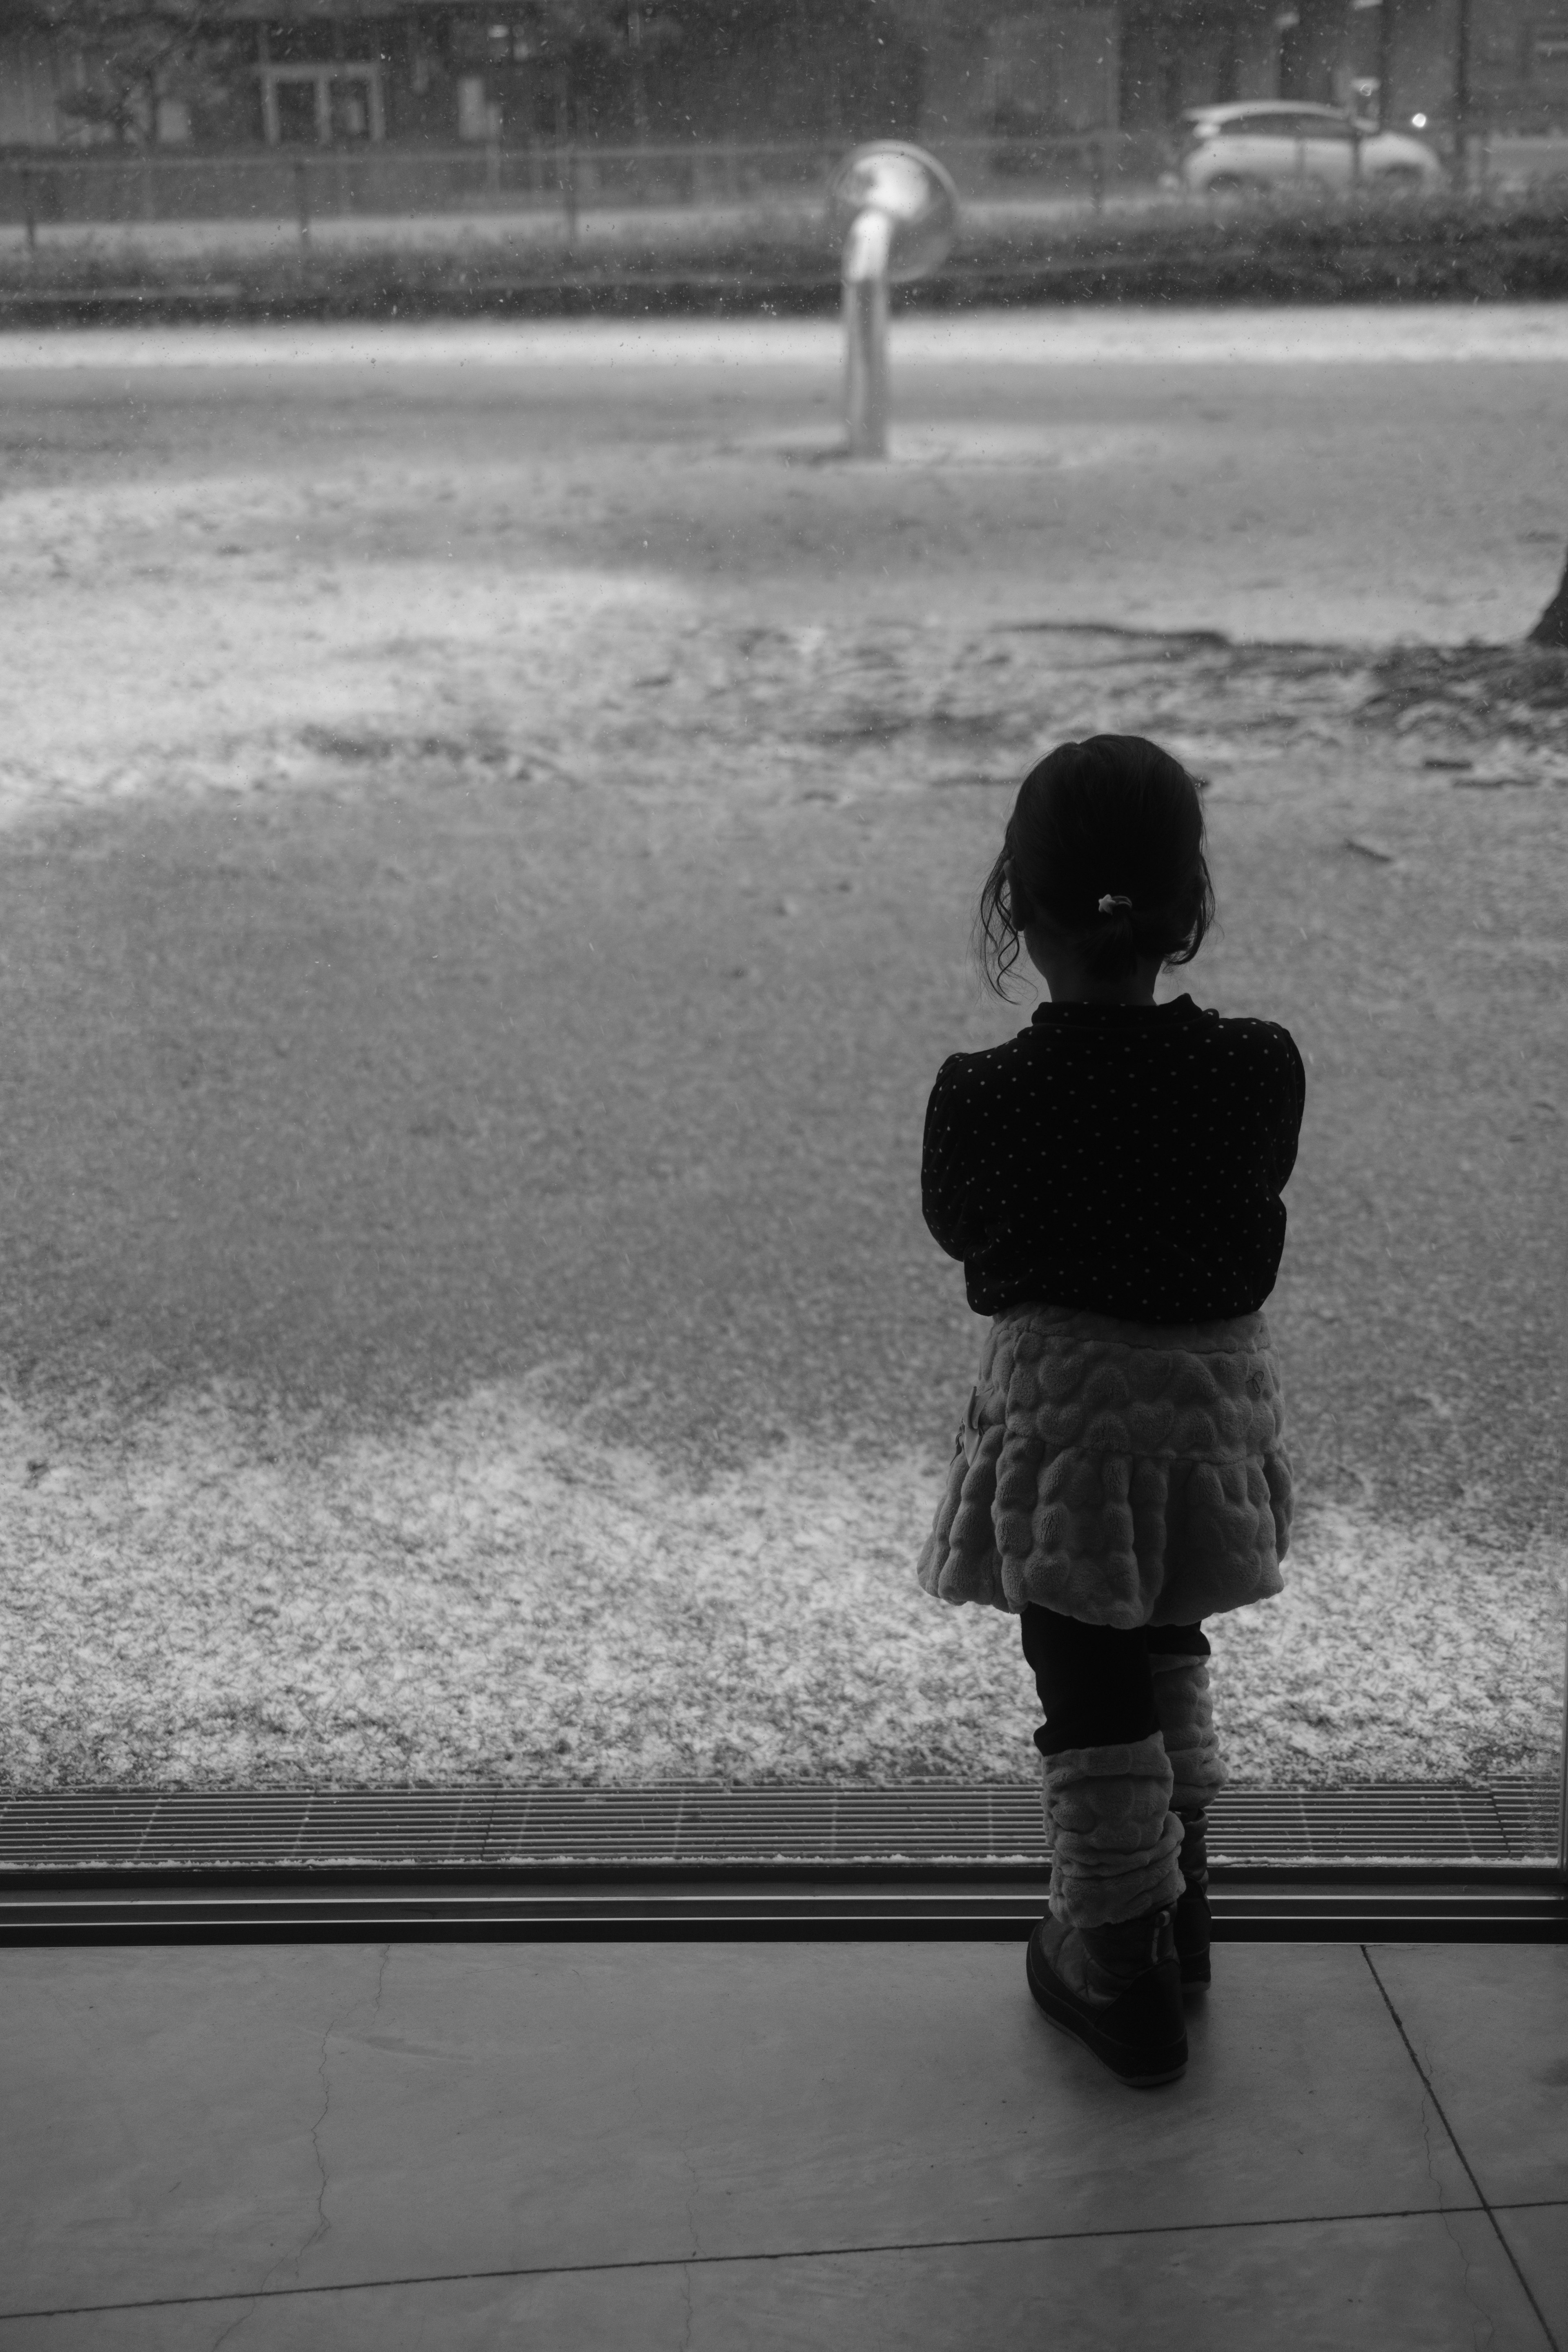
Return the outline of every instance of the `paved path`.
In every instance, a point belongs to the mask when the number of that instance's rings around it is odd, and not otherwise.
[[[1126,399],[1141,377],[1166,370],[1421,365],[1429,380],[1401,394],[1422,411],[1448,395],[1447,371],[1467,362],[1559,364],[1568,357],[1568,303],[1298,306],[1112,306],[908,315],[895,320],[891,348],[900,371],[900,417],[912,419],[951,393],[933,372],[951,367],[968,372],[966,405],[975,425],[1026,398],[1035,372],[1087,366],[1115,369],[1114,399]],[[799,399],[798,373],[832,375],[842,341],[837,320],[661,319],[563,320],[82,328],[0,331],[0,373],[85,373],[114,382],[125,374],[299,369],[501,371],[526,380],[538,371],[592,378],[603,414],[595,438],[617,426],[616,407],[642,373],[679,373],[696,398],[711,397],[705,374],[772,409],[779,393]],[[634,410],[621,426],[628,438],[655,437]],[[1497,389],[1472,387],[1464,394],[1492,413]],[[1314,530],[1333,537],[1339,519],[1326,510],[1314,517]],[[1343,397],[1332,382],[1309,390],[1308,401]],[[1247,406],[1267,392],[1267,379],[1245,384]],[[1376,426],[1373,417],[1358,417],[1356,438]],[[358,395],[370,397],[370,380],[359,374]],[[144,395],[167,401],[172,384]],[[1516,395],[1502,393],[1503,415]]]

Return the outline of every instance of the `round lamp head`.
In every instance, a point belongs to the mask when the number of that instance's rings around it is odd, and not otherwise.
[[[957,226],[957,192],[945,168],[926,152],[904,142],[874,142],[853,152],[836,168],[828,187],[829,218],[841,243],[857,217],[868,210],[884,215],[891,228],[888,278],[895,282],[910,282],[937,268],[950,249]]]

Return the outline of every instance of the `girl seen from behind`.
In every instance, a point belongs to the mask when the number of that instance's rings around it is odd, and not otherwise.
[[[1215,915],[1198,785],[1175,759],[1144,738],[1101,736],[1058,747],[1026,777],[982,898],[975,939],[987,982],[1000,996],[1021,947],[1050,992],[1024,1030],[999,1046],[946,1060],[927,1105],[921,1202],[933,1238],[964,1266],[969,1306],[990,1319],[974,1386],[918,1575],[928,1593],[1016,1612],[1046,1719],[1038,1732],[1052,1865],[1048,1911],[1029,1939],[1027,1981],[1041,2009],[1130,2084],[1173,2081],[1187,2063],[1182,1988],[1210,1980],[1205,1819],[1223,1777],[1212,1718],[1203,1619],[1276,1594],[1290,1531],[1291,1485],[1279,1379],[1263,1308],[1278,1273],[1306,1087],[1300,1054],[1279,1024],[1153,999],[1159,971],[1193,960]]]

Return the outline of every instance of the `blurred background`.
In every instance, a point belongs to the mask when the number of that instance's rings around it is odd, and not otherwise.
[[[733,226],[737,210],[777,217],[814,205],[826,167],[849,141],[910,136],[941,154],[972,201],[1081,198],[1148,204],[1171,194],[1350,183],[1500,194],[1550,183],[1568,169],[1568,13],[1535,0],[527,0],[513,8],[335,0],[5,0],[0,11],[0,219],[35,236],[88,226],[227,223],[430,220],[521,234],[584,212],[671,213],[666,236]],[[1193,170],[1194,111],[1228,108],[1232,148]]]

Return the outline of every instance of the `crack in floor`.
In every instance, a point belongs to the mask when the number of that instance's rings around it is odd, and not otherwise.
[[[1428,2175],[1439,2193],[1438,2218],[1461,2263],[1465,2296],[1487,2329],[1487,2341],[1495,2334],[1495,2315],[1470,2292],[1474,2266],[1451,2222],[1455,2210],[1446,2206],[1434,2159],[1430,2115],[1435,2114],[1444,2135],[1468,2179],[1479,2210],[1485,2216],[1509,2270],[1512,2273],[1541,2328],[1543,2343],[1553,2352],[1560,2352],[1558,2342],[1468,2159],[1447,2118],[1426,2067],[1377,1968],[1369,1947],[1362,1945],[1360,1950],[1422,2086],[1422,2125]]]

